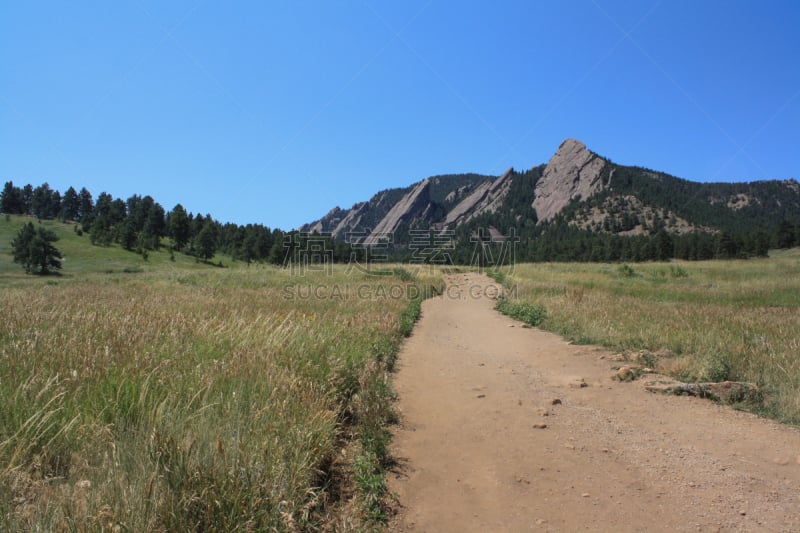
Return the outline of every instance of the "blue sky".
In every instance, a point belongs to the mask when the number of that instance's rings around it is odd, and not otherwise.
[[[0,181],[40,184],[45,181],[62,192],[70,185],[125,198],[133,194],[150,194],[168,210],[180,201],[189,211],[209,213],[223,222],[256,223],[288,229],[317,218],[336,205],[347,207],[384,188],[404,186],[434,174],[469,172],[499,174],[511,165],[521,170],[547,161],[563,139],[573,136],[615,162],[642,165],[696,181],[739,181],[800,178],[800,3],[793,1],[600,0],[460,2],[438,0],[303,2],[122,1],[26,2],[0,1]]]

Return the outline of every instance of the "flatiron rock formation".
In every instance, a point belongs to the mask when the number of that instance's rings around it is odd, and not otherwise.
[[[603,189],[604,185],[601,179],[601,173],[606,165],[606,161],[588,150],[584,144],[574,139],[568,139],[562,143],[558,150],[549,161],[541,178],[537,183],[535,198],[532,205],[536,211],[539,223],[548,221],[561,211],[569,202],[576,198],[584,200]]]

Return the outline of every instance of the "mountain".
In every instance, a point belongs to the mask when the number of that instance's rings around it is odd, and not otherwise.
[[[395,232],[401,229],[428,228],[451,212],[455,211],[459,204],[472,195],[479,186],[494,182],[495,177],[476,174],[451,175],[433,176],[406,188],[389,189],[377,193],[369,201],[356,203],[350,209],[334,208],[319,220],[303,226],[300,230],[306,232],[329,233],[336,239],[354,242],[375,241],[382,233]]]
[[[565,232],[626,237],[652,236],[662,232],[675,236],[728,233],[741,234],[761,231],[772,235],[782,220],[800,220],[800,184],[793,179],[734,183],[703,183],[693,182],[641,167],[619,165],[591,151],[581,141],[566,139],[547,163],[521,172],[510,168],[500,176],[469,174],[434,176],[405,188],[391,189],[379,192],[368,201],[358,203],[349,209],[335,208],[318,220],[300,229],[331,234],[336,239],[372,245],[391,236],[395,244],[408,243],[411,230],[432,230],[440,234],[446,231],[466,240],[482,228],[494,234],[513,229],[525,239],[539,239]]]

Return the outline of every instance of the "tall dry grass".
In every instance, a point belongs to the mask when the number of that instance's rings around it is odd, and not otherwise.
[[[313,530],[325,527],[356,528],[380,519],[380,506],[364,500],[378,498],[358,490],[356,462],[372,461],[370,475],[380,472],[391,394],[386,373],[397,345],[413,319],[411,300],[418,292],[398,289],[438,283],[435,275],[424,279],[367,276],[337,268],[331,276],[314,272],[298,278],[283,269],[251,268],[200,271],[165,271],[124,276],[90,275],[53,282],[32,281],[2,289],[0,313],[0,529],[62,531]]]
[[[615,350],[671,351],[675,356],[659,360],[660,369],[684,380],[717,381],[728,379],[749,381],[758,384],[766,394],[764,404],[749,407],[786,422],[800,424],[800,252],[775,252],[770,259],[742,261],[681,262],[626,265],[554,264],[517,265],[504,271],[508,282],[516,288],[518,298],[532,305],[543,305],[548,313],[542,327],[559,333],[576,342],[605,345]]]

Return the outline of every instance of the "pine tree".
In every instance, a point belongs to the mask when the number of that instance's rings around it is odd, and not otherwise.
[[[168,228],[174,243],[174,248],[180,250],[189,242],[190,236],[190,222],[186,212],[181,204],[177,204],[173,209],[169,216]]]
[[[782,220],[777,231],[777,248],[790,248],[795,245],[795,238],[794,229],[791,223],[787,220]]]
[[[165,235],[166,231],[165,214],[163,207],[157,203],[153,203],[150,207],[146,217],[145,223],[142,232],[142,239],[145,248],[153,250],[159,250],[161,237]]]
[[[38,267],[40,275],[46,275],[50,273],[50,268],[57,269],[62,269],[61,260],[63,257],[60,251],[51,243],[59,240],[55,233],[40,226],[31,246],[32,260],[34,265]]]
[[[40,219],[45,219],[52,218],[53,204],[52,206],[53,196],[53,192],[48,183],[44,183],[33,190],[31,202],[32,214]]]
[[[20,199],[20,214],[32,214],[33,188],[31,184],[26,184],[21,192]]]
[[[58,241],[58,237],[51,231],[41,226],[36,229],[30,221],[19,232],[12,242],[12,250],[14,261],[21,264],[27,273],[51,274],[51,269],[61,269],[61,263],[62,255],[52,243]]]
[[[278,233],[276,238],[275,236],[276,232],[274,232],[274,240],[268,256],[268,261],[273,264],[278,265],[284,264],[287,256],[287,250],[284,241],[284,235]]]
[[[215,254],[217,245],[216,240],[216,230],[214,222],[208,217],[206,223],[195,239],[195,247],[199,258],[206,262],[212,258]]]
[[[29,222],[21,228],[11,243],[13,261],[22,265],[26,272],[31,272],[32,266],[30,248],[36,233],[33,224]]]
[[[70,220],[71,221],[79,219],[80,205],[80,198],[77,192],[73,187],[69,187],[69,189],[65,192],[61,203],[62,205],[61,211],[59,215],[59,218],[64,221]]]
[[[114,241],[114,232],[111,226],[108,215],[103,214],[93,219],[90,230],[90,240],[92,244],[102,246],[108,246]]]
[[[718,236],[717,247],[717,257],[721,258],[730,259],[735,258],[739,250],[735,239],[729,232],[723,232]]]
[[[765,231],[760,231],[756,233],[754,238],[755,242],[755,247],[754,252],[757,257],[768,257],[770,241],[769,235]]]
[[[22,214],[23,212],[21,200],[21,190],[15,187],[11,181],[5,183],[3,190],[0,194],[0,212],[7,214]]]
[[[116,225],[120,224],[126,220],[127,216],[126,206],[125,202],[120,199],[114,199],[110,205],[108,216],[110,221],[112,225]]]
[[[122,224],[121,222],[117,235],[117,239],[120,245],[125,249],[130,251],[133,250],[137,242],[137,234],[135,230],[133,221],[129,216]]]
[[[657,259],[661,261],[666,261],[673,257],[675,250],[674,243],[672,237],[668,234],[666,230],[662,228],[656,235],[656,251]]]
[[[88,231],[92,221],[94,205],[93,198],[90,192],[84,187],[83,187],[79,193],[79,209],[77,218],[81,223],[84,231]]]

